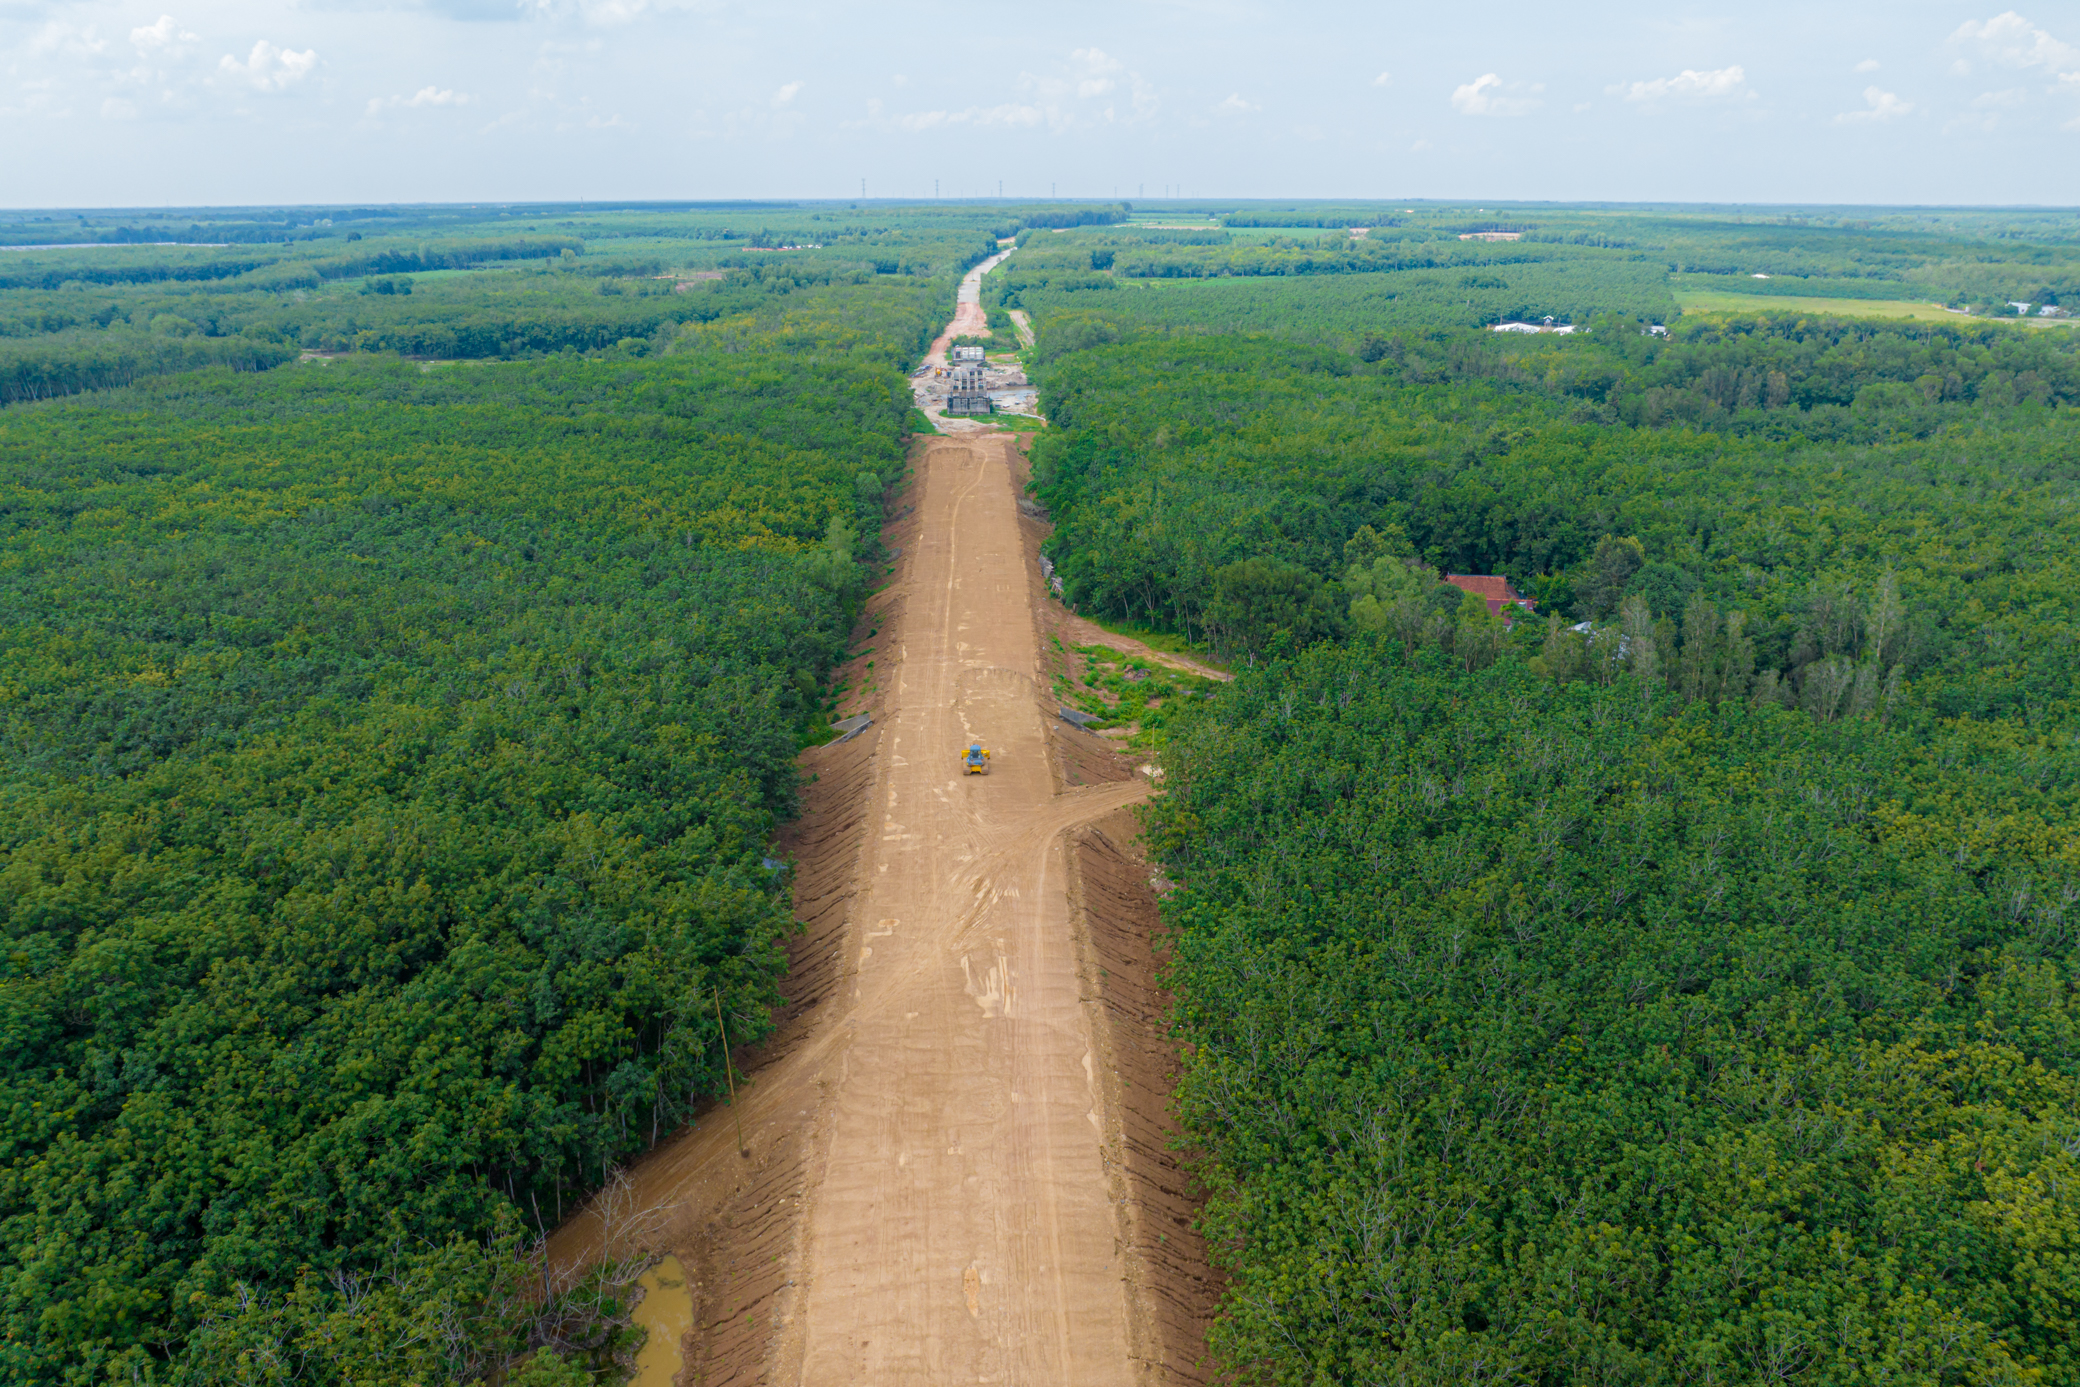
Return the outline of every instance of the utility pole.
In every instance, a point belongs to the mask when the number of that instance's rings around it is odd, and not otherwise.
[[[736,1121],[739,1155],[749,1156],[743,1138],[740,1113],[737,1109],[733,1075],[729,1059],[727,1036],[718,986],[714,992],[719,1031],[721,1038],[726,1077],[729,1087],[730,1101]]]
[[[934,198],[936,201],[939,197],[939,192],[940,184],[938,179],[934,179]]]
[[[1003,195],[1003,180],[999,179],[999,198],[1002,199]]]
[[[866,195],[866,178],[861,178],[861,196],[864,201]]]

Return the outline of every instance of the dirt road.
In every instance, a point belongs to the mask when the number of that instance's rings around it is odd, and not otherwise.
[[[1155,909],[1146,869],[1113,845],[1133,836],[1118,812],[1148,795],[1148,783],[1102,739],[1060,731],[1041,683],[1040,629],[1075,620],[1047,599],[1017,500],[1024,461],[1012,435],[981,429],[914,442],[915,477],[890,533],[903,552],[894,580],[871,600],[863,630],[874,642],[847,667],[852,709],[874,717],[865,737],[804,753],[818,780],[784,847],[798,858],[796,943],[777,1031],[761,1052],[742,1057],[750,1079],[733,1110],[717,1110],[635,1162],[621,1191],[568,1221],[550,1240],[551,1261],[572,1270],[600,1253],[673,1253],[686,1270],[695,1322],[680,1340],[676,1383],[902,1387],[960,1383],[1118,1387],[1198,1383],[1199,1333],[1213,1296],[1190,1220],[1195,1204],[1169,1150],[1163,1106],[1170,1068],[1148,943]],[[981,326],[978,284],[992,259],[964,281],[951,334]],[[990,774],[964,776],[958,761],[972,739],[991,749]]]
[[[812,1179],[803,1255],[799,1381],[805,1384],[1058,1383],[1089,1387],[1130,1381],[1124,1296],[1111,1195],[1100,1152],[1104,1113],[1080,990],[1062,834],[1145,794],[1138,782],[1054,792],[1038,695],[1032,583],[1022,559],[1006,438],[934,441],[923,462],[920,532],[883,750],[851,996],[830,1084],[830,1137]],[[963,776],[956,759],[972,738],[993,751],[988,776]]]
[[[926,367],[944,367],[947,363],[946,353],[953,339],[963,335],[980,336],[989,333],[986,313],[980,302],[980,288],[983,277],[1010,256],[1013,248],[1001,242],[1006,248],[980,262],[965,274],[957,289],[955,315],[943,333],[931,344],[922,364]]]
[[[820,775],[857,777],[852,830],[832,834],[819,871],[847,874],[796,955],[826,977],[811,1005],[786,1021],[734,1113],[717,1112],[634,1167],[632,1202],[657,1215],[696,1282],[700,1309],[681,1383],[780,1382],[826,1387],[985,1383],[1128,1387],[1151,1358],[1129,1264],[1138,1234],[1122,1208],[1118,1064],[1098,1034],[1095,968],[1079,965],[1079,921],[1070,902],[1070,833],[1146,796],[1142,778],[1056,789],[1034,616],[1044,594],[1020,533],[1013,438],[993,433],[921,440],[910,497],[916,511],[897,582],[880,596],[878,742],[826,748]],[[559,1231],[551,1251],[569,1265],[599,1246],[598,1223],[581,1217]],[[992,750],[990,774],[963,776],[957,761],[971,739]],[[749,1156],[737,1154],[735,1118],[740,1116]]]

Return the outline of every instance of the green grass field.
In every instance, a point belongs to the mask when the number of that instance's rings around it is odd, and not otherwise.
[[[1827,316],[1962,322],[2003,321],[1998,319],[1976,318],[1925,302],[1771,295],[1730,294],[1721,292],[1677,290],[1675,296],[1684,313],[1755,313],[1768,311]],[[2033,319],[2007,319],[2033,327],[2073,326],[2075,319]]]

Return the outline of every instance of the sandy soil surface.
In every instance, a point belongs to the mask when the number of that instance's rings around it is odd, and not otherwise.
[[[631,1203],[694,1280],[695,1322],[684,1338],[681,1383],[1057,1383],[1088,1387],[1195,1380],[1197,1310],[1209,1297],[1199,1247],[1186,1235],[1193,1195],[1159,1153],[1168,1072],[1144,943],[1131,990],[1132,1025],[1109,1021],[1117,969],[1154,916],[1146,869],[1109,854],[1100,904],[1128,901],[1096,924],[1084,899],[1085,825],[1106,821],[1108,849],[1132,831],[1117,812],[1148,795],[1148,781],[1115,748],[1058,724],[1041,682],[1040,631],[1067,614],[1045,597],[1017,501],[1024,460],[1014,435],[917,439],[914,480],[888,536],[902,551],[895,579],[870,602],[847,709],[875,717],[864,737],[804,754],[818,781],[786,845],[797,857],[797,912],[807,925],[784,990],[792,1001],[763,1052],[740,1057],[749,1077],[736,1110],[717,1109],[633,1167]],[[583,1260],[613,1235],[588,1214],[559,1230],[551,1249],[560,1262]],[[957,757],[971,738],[992,749],[990,775],[961,776]]]
[[[1104,1114],[1070,914],[1064,831],[1146,795],[1138,779],[1055,792],[1039,698],[1031,584],[1019,542],[1008,438],[931,444],[918,505],[923,517],[884,745],[888,763],[879,785],[849,1005],[829,1077],[829,1127],[807,1218],[797,1343],[803,1384],[991,1382],[1129,1383],[1132,1379],[1117,1222],[1101,1150]],[[961,776],[958,750],[977,737],[994,753],[989,776]]]

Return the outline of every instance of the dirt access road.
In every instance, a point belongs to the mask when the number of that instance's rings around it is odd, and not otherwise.
[[[1015,248],[1007,241],[1000,241],[1001,250],[970,269],[957,286],[955,315],[945,330],[933,341],[922,363],[923,369],[942,368],[947,364],[947,351],[953,339],[961,335],[982,336],[989,332],[986,312],[980,302],[981,283],[984,276],[1010,256]]]
[[[635,1247],[675,1254],[687,1268],[695,1303],[676,1383],[902,1387],[963,1383],[1104,1387],[1196,1381],[1191,1327],[1209,1302],[1186,1249],[1193,1204],[1166,1148],[1160,1007],[1145,988],[1136,1014],[1117,1021],[1105,978],[1153,977],[1145,942],[1154,922],[1146,868],[1109,845],[1133,834],[1117,811],[1146,797],[1149,784],[1103,744],[1077,753],[1113,762],[1112,778],[1078,785],[1058,774],[1054,738],[1104,740],[1050,725],[1037,620],[1067,617],[1046,603],[1017,489],[1023,460],[1010,434],[918,439],[898,576],[874,600],[877,664],[875,725],[858,741],[805,754],[819,778],[795,845],[803,863],[796,905],[807,926],[785,991],[794,999],[734,1110],[720,1108],[634,1165],[625,1207],[643,1211]],[[597,1253],[602,1233],[596,1209],[558,1230],[551,1256],[570,1267]],[[1085,856],[1098,849],[1112,931],[1097,943],[1070,891],[1093,889]],[[994,753],[988,776],[962,776],[958,757],[972,738]]]
[[[1070,916],[1063,832],[1146,795],[1138,781],[1055,791],[1039,695],[1034,586],[1020,541],[1008,438],[933,441],[923,456],[918,537],[875,804],[857,929],[856,974],[830,1081],[830,1139],[813,1174],[803,1243],[799,1381],[805,1384],[1054,1383],[1091,1387],[1132,1381],[1118,1233],[1101,1148],[1106,1124]],[[958,754],[974,738],[994,753],[988,776],[961,775]]]

